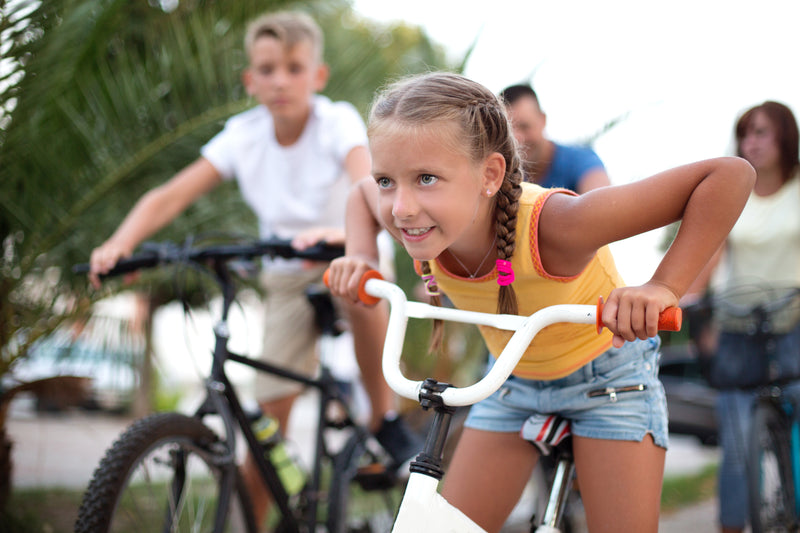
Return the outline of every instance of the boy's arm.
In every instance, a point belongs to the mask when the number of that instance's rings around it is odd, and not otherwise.
[[[101,245],[93,250],[90,261],[90,278],[95,285],[99,284],[98,275],[110,271],[120,258],[129,256],[141,242],[169,223],[196,200],[221,182],[221,175],[209,161],[202,157],[186,167],[167,182],[145,193],[137,202],[114,233]]]

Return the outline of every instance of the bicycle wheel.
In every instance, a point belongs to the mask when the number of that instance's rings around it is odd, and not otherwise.
[[[772,404],[758,402],[754,408],[752,429],[750,435],[750,442],[748,468],[748,484],[751,524],[754,533],[795,531],[798,524],[795,510],[793,480],[791,470],[790,437],[788,422],[782,412]]]
[[[373,533],[390,531],[402,496],[402,488],[395,475],[388,471],[377,455],[369,450],[367,443],[361,435],[353,435],[339,454],[334,457],[333,468],[328,505],[327,525],[329,533]]]
[[[219,440],[217,435],[197,419],[175,413],[162,413],[141,419],[128,428],[110,448],[95,471],[81,504],[75,528],[75,533],[164,531],[177,532],[256,532],[249,497],[235,463],[227,457],[228,449]],[[221,509],[224,516],[218,519],[225,524],[216,528],[217,513]],[[232,505],[220,506],[226,495]]]

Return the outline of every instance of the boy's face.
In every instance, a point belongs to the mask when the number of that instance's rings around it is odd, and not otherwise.
[[[282,42],[272,37],[266,36],[256,40],[250,51],[250,67],[244,72],[243,80],[248,93],[268,108],[275,120],[304,121],[308,116],[312,95],[323,89],[327,80],[328,72],[327,67],[316,60],[312,45],[307,41],[301,41],[289,49]]]

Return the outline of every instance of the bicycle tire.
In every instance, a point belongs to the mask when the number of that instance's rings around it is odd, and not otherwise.
[[[793,481],[791,469],[790,435],[788,421],[778,407],[770,403],[758,402],[754,407],[752,428],[750,434],[748,470],[748,487],[752,533],[796,531],[798,524],[795,509]]]
[[[402,494],[401,484],[393,473],[387,471],[377,454],[371,451],[363,435],[355,434],[350,437],[340,453],[334,457],[332,476],[328,501],[327,528],[330,533],[374,533],[390,531],[394,522]]]
[[[160,413],[138,420],[125,431],[108,450],[95,471],[80,506],[75,527],[75,533],[95,533],[139,531],[215,531],[215,516],[220,505],[221,493],[230,492],[232,505],[228,508],[223,531],[255,533],[256,529],[248,493],[236,465],[228,457],[228,451],[216,434],[198,419],[176,413]]]

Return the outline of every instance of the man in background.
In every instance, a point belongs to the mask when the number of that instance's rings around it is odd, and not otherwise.
[[[525,180],[546,187],[557,187],[569,189],[581,194],[595,188],[611,184],[602,161],[592,149],[587,147],[558,144],[545,137],[546,115],[541,109],[537,95],[531,86],[526,84],[508,86],[499,95],[505,101],[512,123],[514,134],[519,144],[525,172]]]

